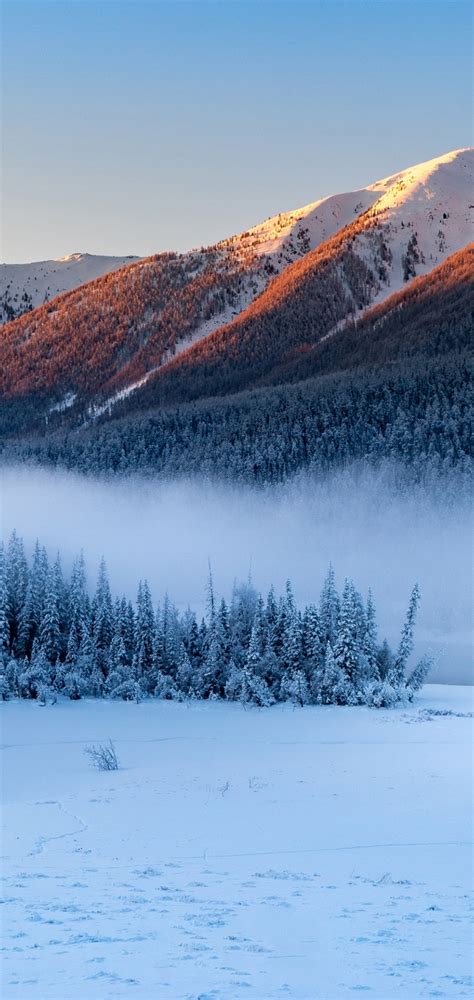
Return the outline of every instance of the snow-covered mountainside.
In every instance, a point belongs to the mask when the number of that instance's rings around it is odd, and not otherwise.
[[[469,244],[474,239],[474,149],[461,149],[416,166],[385,180],[386,190],[369,211],[368,220],[382,230],[391,256],[387,263],[389,292],[399,289],[415,275],[426,274],[448,257]],[[376,298],[379,302],[386,296],[387,290],[383,287]]]
[[[41,413],[67,412],[69,421],[81,422],[132,392],[141,401],[147,381],[159,388],[147,396],[147,405],[160,403],[161,385],[165,386],[163,397],[178,402],[190,395],[181,391],[183,380],[199,385],[199,372],[212,365],[194,396],[220,394],[251,384],[300,350],[319,342],[420,275],[424,275],[471,242],[473,235],[472,204],[474,149],[460,149],[402,171],[353,192],[321,199],[297,211],[282,214],[215,246],[179,254],[165,253],[121,267],[114,273],[105,274],[4,326],[0,347],[0,390],[5,398],[41,396]],[[35,402],[35,421],[40,412]]]
[[[347,320],[364,313],[367,308],[386,300],[416,277],[428,274],[447,258],[468,245],[474,237],[473,193],[474,187],[474,150],[466,147],[406,169],[375,182],[362,189],[324,198],[299,209],[278,215],[218,245],[223,250],[232,250],[240,259],[251,261],[254,269],[251,289],[240,301],[240,309],[230,308],[200,326],[189,336],[177,342],[171,354],[125,389],[126,395],[142,387],[155,372],[195,345],[200,344],[190,355],[191,364],[206,352],[206,338],[228,327],[232,337],[239,322],[269,301],[273,305],[274,293],[279,291],[278,277],[265,294],[268,277],[280,275],[281,287],[285,285],[288,266],[304,258],[302,265],[317,269],[319,259],[310,257],[311,252],[327,247],[331,255],[331,240],[335,241],[335,256],[341,266],[347,245],[365,270],[365,288],[354,293],[348,285],[347,276],[343,275],[340,298],[347,296],[347,307],[335,323],[323,332],[322,340],[344,327]],[[124,397],[122,390],[94,412],[110,411],[116,400]],[[210,351],[215,354],[216,342],[210,339]]]
[[[416,233],[418,248],[411,255],[417,273],[425,273],[473,239],[474,149],[467,148],[454,151],[406,169],[369,185],[364,189],[323,198],[302,208],[275,216],[222,244],[243,248],[260,256],[269,256],[278,270],[324,243],[369,210],[368,218],[387,229],[392,253],[391,291],[402,286],[404,281],[402,257],[406,254],[410,237]]]
[[[9,321],[55,297],[62,292],[69,291],[105,274],[118,269],[140,258],[131,255],[125,257],[93,255],[86,253],[73,253],[62,258],[23,264],[0,264],[0,323]]]
[[[147,387],[141,386],[135,403],[153,405],[227,393],[254,386],[293,359],[346,327],[373,305],[382,303],[418,276],[425,276],[469,244],[474,235],[472,209],[474,150],[459,150],[405,171],[372,185],[368,195],[377,197],[368,209],[335,234],[285,267],[278,264],[290,245],[302,244],[302,231],[308,233],[312,227],[313,238],[317,239],[319,206],[309,206],[304,220],[288,222],[289,232],[279,240],[278,220],[269,220],[261,234],[271,258],[280,266],[280,272],[263,292],[239,316],[152,373]]]

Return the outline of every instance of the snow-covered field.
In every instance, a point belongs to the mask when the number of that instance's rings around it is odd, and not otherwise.
[[[71,702],[42,707],[30,702],[2,704],[3,900],[2,997],[7,1000],[96,1000],[127,997],[143,1000],[221,1000],[290,998],[334,1000],[364,993],[375,998],[472,997],[469,909],[472,878],[472,688],[432,685],[411,708],[388,711],[334,707],[295,709],[287,706],[248,710],[233,704]],[[123,768],[111,774],[95,771],[83,752],[85,744],[113,739]]]

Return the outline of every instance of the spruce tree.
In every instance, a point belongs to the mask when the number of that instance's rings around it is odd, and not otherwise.
[[[367,667],[367,674],[369,682],[380,680],[380,674],[377,659],[377,635],[375,606],[371,590],[369,589],[367,600],[365,618],[365,628],[362,646],[362,651],[366,661]]]
[[[327,704],[332,703],[341,705],[356,704],[353,686],[348,679],[347,675],[338,663],[329,644],[326,653],[324,674],[322,687],[325,695],[325,700]]]
[[[420,598],[420,591],[416,583],[411,594],[405,622],[402,631],[399,647],[388,674],[387,681],[395,688],[404,683],[406,666],[414,646],[414,629],[417,611]]]
[[[58,577],[53,568],[50,568],[47,579],[44,608],[39,631],[39,644],[50,664],[55,664],[61,652],[61,640],[58,583]]]
[[[181,644],[176,677],[176,681],[178,689],[186,699],[187,698],[195,696],[194,681],[195,683],[195,673],[189,656],[184,643]]]
[[[339,612],[339,600],[335,585],[335,576],[332,564],[330,564],[327,576],[325,580],[321,594],[319,610],[319,615],[321,626],[321,641],[325,649],[328,642],[333,645],[335,641]]]
[[[90,605],[87,593],[84,559],[82,551],[79,558],[75,560],[73,565],[69,590],[69,633],[67,638],[66,659],[67,663],[75,663],[78,654],[84,631],[89,628],[90,620]]]
[[[6,577],[5,557],[3,544],[0,544],[0,665],[6,661],[9,650],[10,640],[8,618],[8,597]]]
[[[357,619],[355,595],[353,586],[350,581],[346,579],[343,591],[334,647],[334,655],[336,663],[346,677],[348,684],[348,701],[356,703],[358,690],[360,652],[357,641]]]
[[[108,670],[108,660],[109,650],[113,635],[113,611],[110,590],[105,561],[103,558],[100,564],[98,582],[93,604],[93,628],[92,632],[94,664],[105,680]]]
[[[135,625],[134,657],[133,664],[136,677],[145,692],[151,692],[154,685],[151,684],[154,659],[154,615],[150,591],[147,581],[140,581],[138,592]],[[126,657],[125,643],[123,643],[123,652]],[[120,621],[118,627],[120,631]]]
[[[25,601],[28,583],[28,567],[24,551],[23,541],[14,530],[10,537],[6,557],[7,614],[9,626],[9,646],[17,653],[17,643],[22,611]]]
[[[40,547],[39,542],[36,541],[31,568],[28,574],[28,581],[24,603],[21,609],[18,628],[17,651],[18,656],[30,656],[34,639],[38,636],[44,607],[49,569],[47,555],[45,549]]]
[[[416,692],[421,689],[433,665],[433,658],[428,654],[427,654],[421,658],[409,677],[406,682],[406,689],[409,700],[412,700]]]

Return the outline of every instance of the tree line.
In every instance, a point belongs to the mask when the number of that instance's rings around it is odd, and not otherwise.
[[[228,399],[217,399],[154,412],[142,417],[98,424],[85,431],[3,446],[4,460],[36,462],[95,475],[118,476],[136,473],[170,477],[196,475],[260,486],[281,483],[303,473],[320,478],[358,463],[373,470],[383,466],[391,468],[394,490],[422,483],[433,493],[441,490],[443,497],[469,491],[472,468],[472,437],[471,428],[472,384],[469,366],[463,361],[437,361],[387,367],[375,373],[332,376],[319,380],[243,393]]]
[[[235,586],[229,603],[218,597],[209,571],[206,613],[200,621],[190,609],[181,614],[168,597],[155,609],[147,581],[139,581],[136,603],[112,594],[105,564],[101,562],[96,589],[90,597],[83,556],[76,558],[69,579],[64,577],[59,556],[52,562],[38,541],[28,561],[22,539],[14,531],[6,547],[0,548],[0,698],[32,698],[44,703],[61,695],[76,700],[86,697],[105,697],[133,700],[149,697],[172,699],[224,699],[265,706],[289,700],[298,705],[321,704],[389,706],[411,700],[429,672],[430,660],[426,656],[410,671],[408,666],[414,645],[414,627],[420,595],[417,585],[413,588],[398,648],[394,651],[378,641],[375,606],[370,591],[365,601],[348,578],[340,595],[337,590],[333,568],[329,569],[319,600],[299,610],[290,583],[278,598],[272,587],[265,601],[250,582]]]

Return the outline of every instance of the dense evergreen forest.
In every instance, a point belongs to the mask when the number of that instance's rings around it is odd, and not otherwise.
[[[61,695],[74,700],[84,697],[109,697],[135,701],[145,697],[176,699],[228,699],[264,706],[288,699],[296,704],[324,704],[389,706],[411,700],[422,685],[430,667],[430,658],[423,657],[414,668],[407,669],[414,645],[414,628],[420,594],[416,585],[412,591],[398,649],[393,653],[385,642],[379,645],[372,594],[365,601],[347,578],[341,596],[337,591],[331,566],[318,602],[299,610],[289,582],[284,595],[277,598],[272,588],[265,601],[250,582],[234,588],[230,603],[218,598],[209,572],[206,616],[199,622],[192,610],[180,615],[167,596],[156,611],[147,582],[141,580],[135,605],[123,598],[112,596],[105,565],[101,563],[97,586],[91,599],[89,594],[83,557],[75,560],[69,581],[64,578],[59,557],[51,564],[44,548],[37,543],[29,563],[22,542],[14,531],[5,552],[0,548],[0,698],[21,697],[45,702]]]
[[[456,488],[468,490],[472,468],[471,379],[468,363],[461,361],[388,366],[371,374],[336,376],[241,394],[224,400],[218,399],[155,412],[139,418],[99,423],[83,431],[36,440],[17,446],[4,447],[3,460],[26,460],[96,475],[155,474],[166,477],[196,475],[263,486],[283,482],[301,472],[319,477],[357,462],[373,468],[388,464],[394,468],[399,486],[423,483],[448,495],[448,481],[456,481]]]

